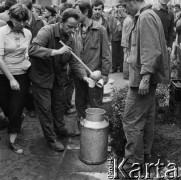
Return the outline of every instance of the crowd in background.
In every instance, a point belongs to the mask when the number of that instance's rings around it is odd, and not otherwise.
[[[159,0],[159,4],[151,5],[145,4],[143,0],[137,0],[134,5],[133,0],[127,0],[123,3],[119,3],[108,12],[104,10],[104,3],[100,0],[95,0],[91,6],[87,0],[79,0],[72,4],[68,2],[64,2],[59,6],[47,6],[43,7],[32,0],[6,0],[0,7],[0,102],[0,106],[4,114],[1,121],[8,121],[8,132],[10,135],[10,141],[9,145],[12,150],[17,153],[22,153],[23,149],[16,143],[17,135],[21,132],[21,128],[24,116],[23,111],[25,107],[29,116],[33,118],[38,114],[44,135],[50,148],[56,151],[63,151],[64,147],[62,143],[57,140],[57,136],[74,136],[81,133],[67,131],[64,126],[63,119],[64,114],[70,114],[75,112],[74,106],[71,101],[73,92],[75,88],[75,104],[78,117],[78,127],[81,118],[85,118],[85,110],[88,106],[98,108],[102,107],[103,89],[99,87],[89,88],[90,81],[89,74],[70,52],[72,51],[93,71],[100,71],[102,75],[103,84],[107,84],[109,73],[123,72],[123,78],[130,81],[130,88],[126,105],[123,125],[127,140],[127,145],[125,151],[127,155],[136,160],[143,159],[142,147],[140,152],[135,155],[132,149],[140,150],[137,146],[144,143],[140,141],[144,127],[145,119],[140,123],[140,119],[147,115],[150,121],[147,128],[151,129],[148,135],[147,144],[150,146],[144,154],[149,156],[153,139],[152,137],[155,105],[147,107],[147,111],[142,109],[150,102],[154,101],[156,85],[161,82],[167,79],[169,75],[169,69],[172,64],[176,64],[172,74],[172,78],[178,78],[180,69],[180,61],[177,56],[181,40],[181,8],[179,4],[172,6],[168,5],[169,0]],[[136,119],[133,125],[130,119],[131,113],[136,108],[134,103],[135,99],[139,106],[135,115]],[[172,59],[168,67],[167,58]],[[142,97],[137,94],[145,95],[144,102]],[[134,128],[138,125],[139,133]],[[154,20],[148,16],[155,17]],[[63,46],[60,42],[64,42]]]

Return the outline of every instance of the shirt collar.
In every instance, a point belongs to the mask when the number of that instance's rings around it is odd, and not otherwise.
[[[162,10],[168,12],[168,8],[167,7],[165,8],[162,4],[158,2],[157,4],[153,5],[153,7],[151,8],[158,10]]]
[[[13,31],[9,25],[7,23],[6,28],[6,35],[7,35],[11,32],[16,32],[14,31]],[[18,32],[21,32],[24,36],[25,38],[25,33],[24,28],[20,31]]]
[[[137,17],[138,18],[142,12],[148,9],[151,9],[152,5],[146,5],[143,7],[136,13],[135,18]]]

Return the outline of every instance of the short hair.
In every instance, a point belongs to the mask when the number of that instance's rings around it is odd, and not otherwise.
[[[181,4],[176,4],[175,7],[177,7],[179,10],[181,8],[180,5]]]
[[[36,0],[32,0],[32,4],[36,4]]]
[[[60,14],[64,12],[66,9],[74,7],[73,6],[73,4],[68,2],[65,2],[65,3],[61,5],[60,10]]]
[[[93,2],[92,7],[92,8],[95,7],[102,5],[102,9],[104,10],[104,4],[101,0],[97,0]]]
[[[15,5],[16,3],[17,5],[17,0],[6,0],[5,3],[5,10],[9,10],[11,6]]]
[[[76,19],[77,20],[79,20],[79,15],[77,11],[78,10],[76,10],[72,8],[69,8],[65,10],[62,14],[62,22],[65,23],[68,19],[72,17]]]
[[[93,11],[92,13],[92,8],[88,0],[79,0],[77,1],[76,1],[74,6],[75,8],[78,4],[80,11],[84,14],[87,10],[88,12],[88,13],[87,17],[90,18],[92,17]]]
[[[9,17],[12,18],[13,18],[18,21],[24,21],[24,22],[28,20],[29,18],[28,10],[26,6],[22,4],[16,4],[12,6],[9,10]]]
[[[122,4],[123,4],[129,1],[134,1],[132,0],[120,0],[119,3]],[[144,2],[144,0],[135,0],[139,2]],[[119,6],[121,5],[118,5],[115,7]]]
[[[39,11],[41,16],[42,13],[42,6],[38,4],[33,4],[33,7]]]
[[[61,3],[66,3],[68,1],[66,0],[61,0]]]
[[[20,0],[20,2],[18,3],[26,5],[29,10],[32,10],[32,0]]]
[[[46,8],[50,13],[51,11],[51,16],[56,16],[56,12],[57,13],[55,9],[54,8],[49,6],[45,6],[45,10]]]

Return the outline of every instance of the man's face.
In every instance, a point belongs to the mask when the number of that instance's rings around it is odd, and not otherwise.
[[[43,17],[47,18],[51,16],[51,12],[49,12],[46,8],[45,11],[43,13]]]
[[[83,15],[78,5],[76,5],[75,8],[79,14],[79,18],[80,16],[79,21],[81,23],[83,23],[86,17],[86,15],[84,13]]]
[[[34,7],[32,8],[32,12],[36,17],[40,16],[40,11]]]
[[[75,18],[71,17],[70,18],[69,17],[65,23],[63,23],[62,27],[64,32],[69,35],[73,34],[74,33],[76,28],[77,28],[78,22]]]
[[[175,7],[175,11],[177,14],[180,10],[178,7]]]
[[[93,8],[93,16],[96,18],[100,18],[102,14],[103,10],[103,9],[102,5],[100,5],[96,7],[95,5]]]
[[[119,13],[123,13],[124,11],[124,9],[121,5],[117,7],[118,14]]]
[[[131,15],[134,16],[137,12],[138,11],[137,6],[137,2],[133,0],[127,0],[126,2],[125,0],[126,8],[127,12]]]

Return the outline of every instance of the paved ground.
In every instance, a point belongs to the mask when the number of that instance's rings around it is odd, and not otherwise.
[[[39,123],[38,118],[32,119],[27,116],[24,121],[22,133],[19,138],[19,143],[23,146],[25,150],[23,155],[18,155],[11,151],[8,147],[8,136],[5,129],[0,131],[0,180],[107,180],[108,165],[107,162],[101,165],[87,165],[83,163],[79,160],[79,151],[80,147],[79,142],[79,137],[62,139],[62,141],[67,149],[61,153],[55,152],[49,149],[43,136],[41,128]],[[115,80],[115,87],[117,88],[125,86],[126,82],[122,79],[122,73],[117,73],[115,74],[111,74],[110,77]],[[73,129],[75,123],[76,115],[65,116],[65,120],[67,128]]]

